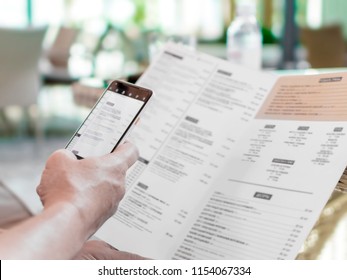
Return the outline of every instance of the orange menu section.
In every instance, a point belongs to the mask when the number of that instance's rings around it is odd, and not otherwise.
[[[256,117],[258,119],[302,120],[317,121],[347,121],[347,73],[333,73],[333,74],[294,76],[281,77],[277,82],[262,106]]]

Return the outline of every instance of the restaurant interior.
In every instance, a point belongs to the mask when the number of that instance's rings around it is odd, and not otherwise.
[[[119,79],[135,83],[150,64],[154,56],[166,42],[171,41],[222,59],[227,59],[227,29],[236,16],[236,7],[241,0],[83,0],[0,0],[0,181],[34,214],[41,210],[41,204],[35,191],[46,160],[53,151],[64,147],[91,109],[109,81]],[[281,75],[322,73],[332,71],[347,71],[347,2],[342,0],[253,0],[256,7],[256,18],[262,35],[261,70]],[[318,221],[305,242],[297,259],[347,259],[347,197],[340,182],[324,209]]]

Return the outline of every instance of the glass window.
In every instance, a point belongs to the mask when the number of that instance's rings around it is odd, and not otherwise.
[[[66,19],[65,8],[64,1],[60,0],[32,0],[32,20],[34,25],[45,25],[49,24],[54,25],[59,25],[63,23]]]
[[[6,0],[0,0],[0,24],[1,26],[12,27],[20,27],[24,26],[28,24],[27,9],[27,1],[25,0],[14,0],[10,1]]]
[[[343,0],[322,0],[322,25],[326,25],[339,24],[342,26],[344,37],[347,38],[347,19],[346,15],[347,9],[347,1]]]

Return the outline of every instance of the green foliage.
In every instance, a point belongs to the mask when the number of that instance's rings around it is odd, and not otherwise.
[[[279,43],[279,40],[273,33],[270,29],[263,27],[261,29],[263,41],[263,44],[275,44]]]
[[[136,8],[135,14],[133,18],[134,23],[139,27],[143,27],[143,24],[145,20],[146,16],[146,6],[145,1],[141,0],[133,0]]]

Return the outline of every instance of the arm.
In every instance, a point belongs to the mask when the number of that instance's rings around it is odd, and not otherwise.
[[[62,259],[69,258],[80,249],[87,237],[87,229],[80,218],[77,210],[72,206],[68,204],[63,204],[50,207],[46,209],[40,214],[29,219],[25,222],[15,227],[5,231],[0,236],[0,259]]]
[[[120,146],[114,153],[101,157],[79,160],[71,153],[65,150],[56,151],[48,160],[39,185],[37,191],[44,206],[43,212],[21,224],[5,232],[0,235],[0,259],[70,259],[77,255],[85,242],[107,219],[114,214],[125,192],[124,186],[126,170],[136,161],[138,156],[137,149],[132,145],[127,143]]]

